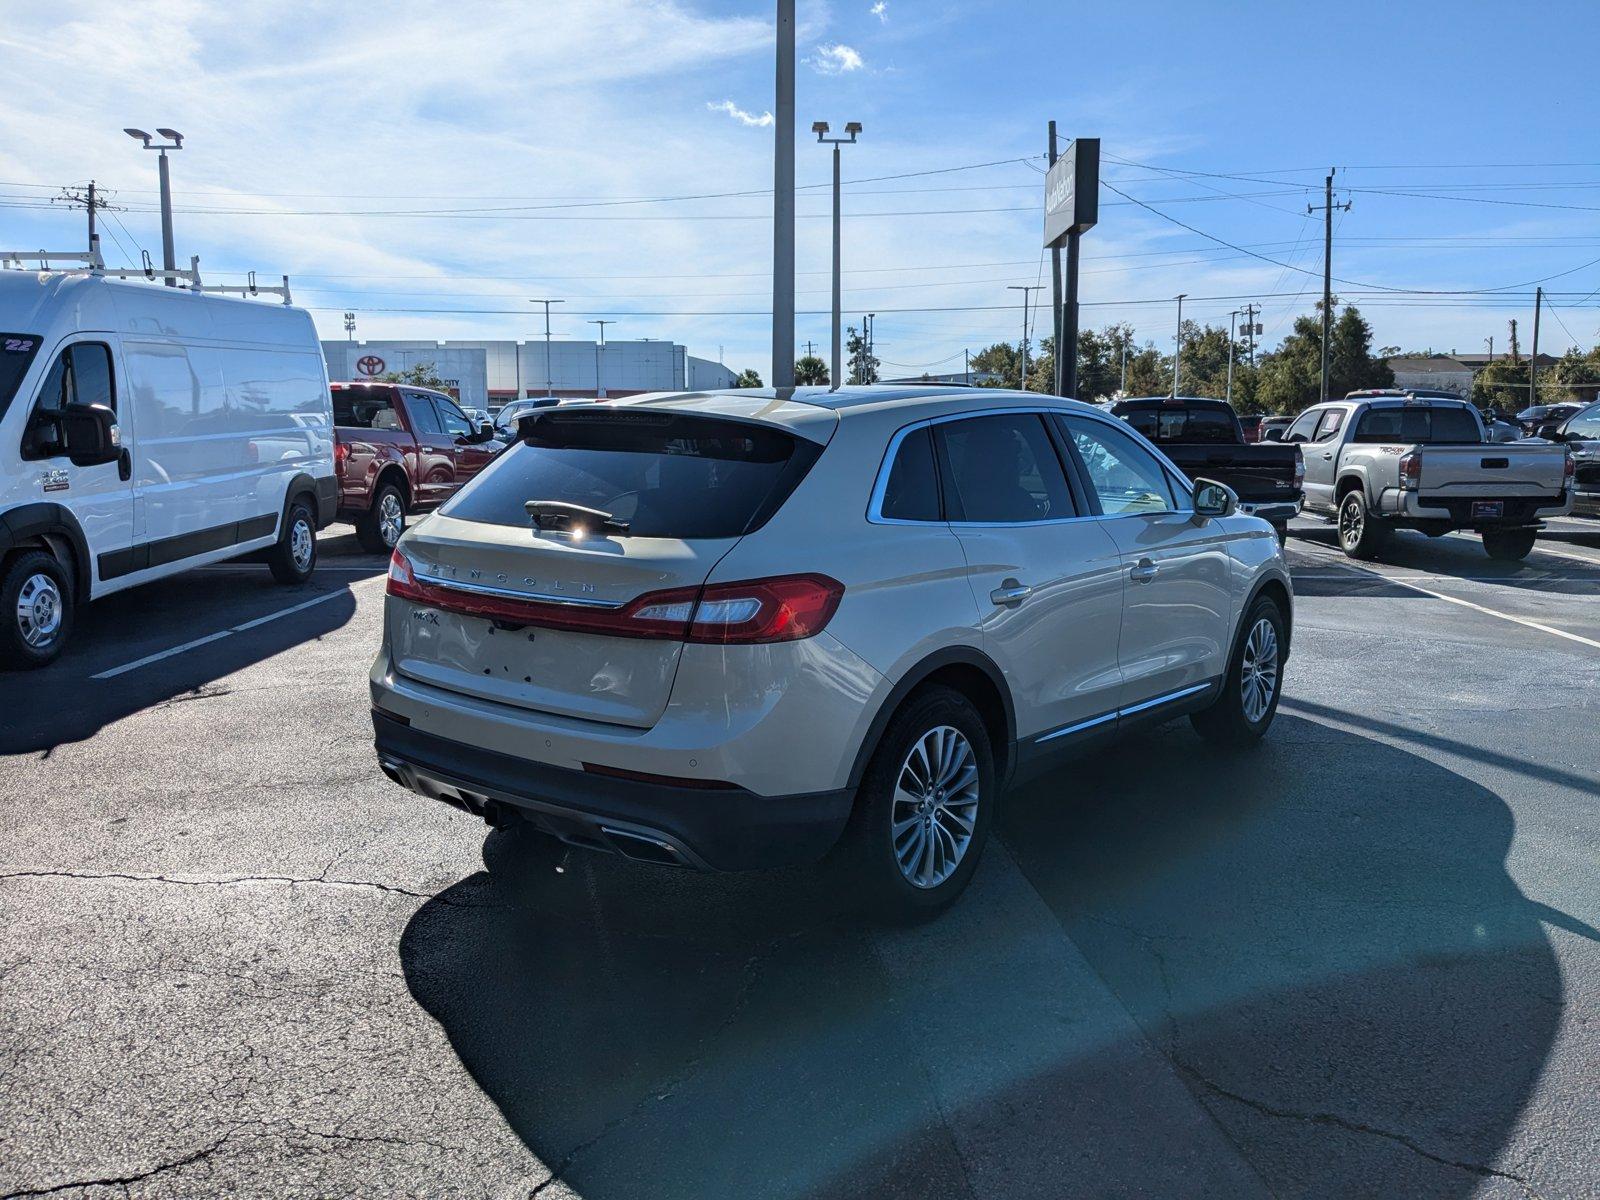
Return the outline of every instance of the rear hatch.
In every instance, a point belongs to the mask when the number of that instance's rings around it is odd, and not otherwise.
[[[416,580],[413,587],[391,581],[390,639],[394,666],[402,675],[461,694],[537,711],[640,728],[652,727],[667,705],[682,646],[688,612],[714,566],[747,533],[761,526],[785,500],[821,452],[821,446],[787,428],[719,415],[633,406],[548,409],[524,429],[528,435],[405,538],[399,548]]]

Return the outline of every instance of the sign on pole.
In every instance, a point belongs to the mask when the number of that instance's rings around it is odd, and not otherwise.
[[[1096,224],[1098,217],[1098,180],[1100,152],[1100,138],[1078,138],[1071,141],[1047,174],[1044,234],[1045,248],[1056,248],[1064,244],[1070,234],[1080,234]]]

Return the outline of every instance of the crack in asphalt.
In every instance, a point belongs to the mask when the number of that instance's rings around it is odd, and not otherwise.
[[[26,870],[0,873],[0,881],[26,878],[149,883],[157,883],[176,886],[221,887],[255,884],[273,884],[318,886],[363,889],[441,903],[448,906],[470,908],[505,907],[501,905],[469,904],[447,898],[446,894],[417,891],[398,885],[359,880],[261,875],[233,876],[218,878],[183,878],[157,874],[151,875],[123,872],[80,872],[59,870]]]
[[[50,1195],[66,1191],[102,1187],[117,1187],[126,1188],[159,1175],[186,1167],[203,1160],[216,1152],[239,1130],[235,1127],[213,1142],[177,1159],[159,1164],[147,1170],[128,1175],[69,1181],[54,1185],[5,1193],[0,1200],[20,1200],[24,1198]]]
[[[1262,1114],[1276,1118],[1332,1127],[1389,1140],[1432,1162],[1485,1178],[1503,1179],[1517,1184],[1530,1200],[1540,1200],[1540,1195],[1529,1180],[1522,1176],[1479,1164],[1454,1159],[1432,1152],[1407,1135],[1326,1112],[1305,1112],[1277,1107],[1233,1091],[1214,1082],[1192,1065],[1168,1049],[1167,1057],[1180,1072],[1210,1092],[1243,1105]]]

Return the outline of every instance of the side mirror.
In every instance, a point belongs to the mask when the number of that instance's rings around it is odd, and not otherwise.
[[[478,438],[480,442],[485,442],[493,440],[497,437],[497,432],[493,422],[486,420],[479,422],[478,431]]]
[[[1194,511],[1198,517],[1217,518],[1230,516],[1237,511],[1237,497],[1231,488],[1219,482],[1202,478],[1194,481],[1192,496]]]
[[[67,406],[62,412],[60,419],[64,448],[70,461],[77,466],[93,466],[117,461],[121,454],[120,433],[115,414],[107,405],[75,403]]]
[[[1263,441],[1272,442],[1282,442],[1284,439],[1284,429],[1274,426],[1263,431],[1261,437]]]

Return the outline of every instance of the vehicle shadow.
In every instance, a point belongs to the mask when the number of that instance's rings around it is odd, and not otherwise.
[[[87,739],[107,724],[149,707],[216,694],[217,680],[338,629],[349,623],[357,608],[350,584],[384,569],[319,571],[305,587],[285,588],[274,583],[264,567],[225,568],[195,570],[116,594],[78,608],[73,636],[61,657],[44,669],[0,673],[0,754],[48,753],[58,746]],[[203,639],[212,639],[145,666],[110,675],[103,674]]]
[[[1504,868],[1514,820],[1494,793],[1414,754],[1311,720],[1281,717],[1268,745],[1249,755],[1215,755],[1178,725],[1055,774],[1012,798],[991,854],[958,908],[919,930],[874,929],[851,912],[848,888],[829,872],[702,877],[574,852],[559,874],[503,833],[486,838],[485,867],[429,901],[411,918],[398,949],[407,984],[517,1135],[569,1188],[586,1197],[901,1195],[1470,1195],[1496,1172],[1544,1063],[1562,1015],[1562,983],[1538,907],[1522,895]]]

